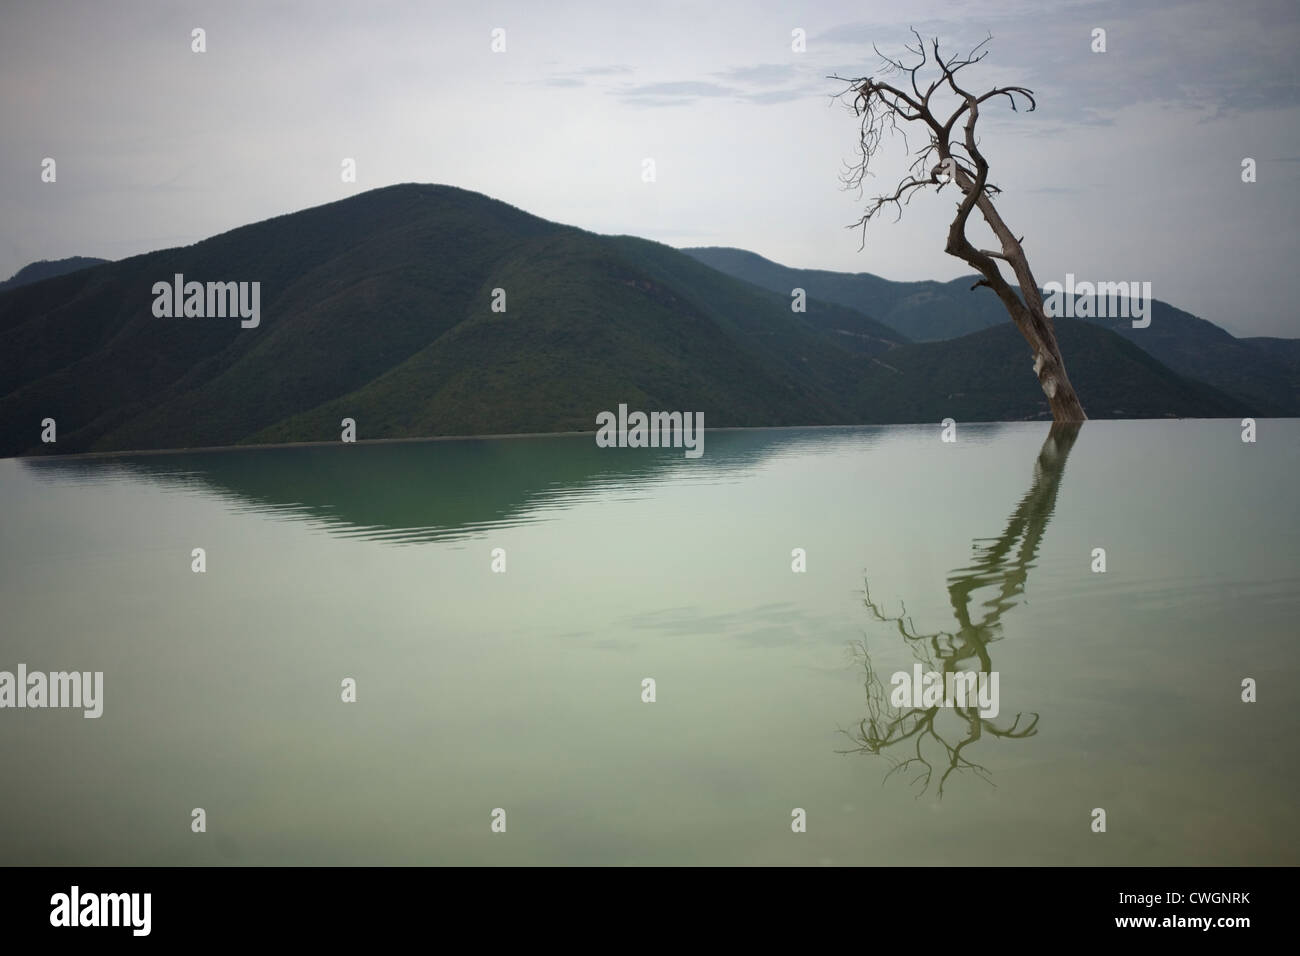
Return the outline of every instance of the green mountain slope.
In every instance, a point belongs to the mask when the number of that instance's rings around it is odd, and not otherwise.
[[[724,276],[665,246],[625,237],[599,237],[537,218],[484,196],[444,186],[402,185],[250,225],[185,248],[164,250],[0,294],[0,446],[5,455],[37,449],[40,419],[57,419],[59,452],[206,446],[285,436],[321,440],[338,437],[340,417],[355,417],[362,437],[379,437],[418,427],[421,434],[588,428],[599,410],[652,398],[666,408],[704,411],[711,425],[850,421],[857,355],[890,349],[905,339],[866,318],[814,302],[805,314],[792,314],[788,300]],[[198,281],[261,281],[261,325],[242,330],[237,319],[153,317],[151,286],[177,273]],[[506,289],[507,312],[490,310],[494,288]],[[351,394],[347,415],[334,418],[337,401]],[[308,424],[302,416],[326,405]]]
[[[909,345],[872,360],[872,368],[862,381],[861,400],[877,422],[937,422],[947,417],[960,421],[1000,421],[1052,418],[1047,402],[1032,372],[1029,351],[1018,331],[1009,323],[948,341]],[[1180,376],[1119,335],[1081,320],[1057,319],[1055,323],[1063,352],[1068,358],[1071,378],[1090,418],[1233,417],[1245,414],[1246,403],[1205,384]]]
[[[0,455],[194,447],[275,441],[338,441],[342,418],[355,418],[359,439],[594,429],[596,413],[627,403],[632,409],[702,412],[711,427],[1027,418],[1045,409],[1024,344],[1007,324],[958,341],[914,344],[870,317],[811,295],[805,313],[792,312],[789,291],[760,289],[664,245],[628,236],[602,236],[546,221],[484,196],[446,186],[410,184],[385,188],[234,230],[188,247],[162,250],[0,292]],[[1239,415],[1242,402],[1185,380],[1107,330],[1076,323],[1084,331],[1062,333],[1076,383],[1092,416]],[[189,281],[261,282],[260,326],[244,329],[237,318],[157,318],[152,286],[179,273]],[[41,420],[57,420],[58,443],[40,444]],[[491,309],[496,289],[505,291],[506,312]]]
[[[892,282],[867,273],[855,274],[788,268],[745,250],[707,246],[682,250],[713,268],[766,289],[786,292],[795,287],[805,288],[807,294],[869,315],[918,342],[941,341],[1010,322],[999,301],[986,290],[970,291],[974,275],[947,282]],[[1145,328],[1133,328],[1130,320],[1099,318],[1085,320],[1117,332],[1181,375],[1204,381],[1223,392],[1241,398],[1253,416],[1300,416],[1300,389],[1294,369],[1297,341],[1288,339],[1238,339],[1212,323],[1156,299],[1151,308],[1151,324]],[[1067,349],[1064,355],[1073,380],[1074,358]]]
[[[1294,363],[1300,341],[1285,339],[1238,339],[1217,325],[1156,299],[1153,303],[1149,328],[1135,329],[1125,320],[1093,319],[1095,323],[1111,328],[1181,374],[1197,378],[1225,392],[1245,398],[1254,415],[1285,417],[1300,415],[1300,383],[1297,379]],[[1279,344],[1272,346],[1257,344],[1270,341]]]

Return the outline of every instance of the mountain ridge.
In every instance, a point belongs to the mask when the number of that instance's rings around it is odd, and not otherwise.
[[[17,271],[9,279],[0,281],[0,291],[16,288],[35,282],[107,263],[109,260],[93,257],[74,256],[56,260],[39,260],[28,264]]]
[[[895,282],[869,273],[846,273],[787,267],[746,250],[729,247],[692,247],[681,250],[699,261],[760,287],[790,295],[791,288],[804,288],[807,294],[862,312],[918,342],[943,341],[1010,322],[999,300],[989,293],[969,291],[977,277],[973,275],[946,281]],[[1112,329],[1181,375],[1200,380],[1245,401],[1259,416],[1300,416],[1300,340],[1273,338],[1237,338],[1219,326],[1156,298],[1150,304],[1150,326],[1136,329],[1127,321],[1094,316],[1084,320]],[[1066,351],[1067,369],[1074,364]]]
[[[592,430],[596,413],[624,402],[637,409],[703,411],[711,427],[874,423],[910,413],[930,421],[933,394],[961,393],[946,414],[971,420],[1038,418],[1042,400],[1022,344],[996,334],[958,347],[916,343],[872,317],[812,295],[803,314],[791,311],[790,297],[724,274],[669,246],[631,236],[606,236],[545,220],[490,197],[451,186],[409,183],[386,187],[232,229],[194,244],[146,253],[0,292],[0,455],[161,449],[337,439],[342,417],[354,418],[360,439]],[[1157,363],[1145,364],[1120,346],[1113,331],[1078,332],[1080,344],[1102,357],[1084,378],[1101,405],[1152,415],[1236,415],[1243,401],[1193,383]],[[193,280],[260,282],[261,321],[245,330],[237,318],[157,318],[151,288],[178,275]],[[1009,377],[981,399],[983,372],[962,373],[962,348]],[[42,444],[40,422],[57,421],[58,442]],[[927,368],[953,378],[953,388],[926,379]],[[500,289],[506,311],[493,310]]]

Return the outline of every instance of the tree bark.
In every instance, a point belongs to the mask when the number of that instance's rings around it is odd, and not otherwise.
[[[975,193],[977,206],[1003,247],[999,257],[1010,263],[1020,287],[1021,296],[1002,278],[993,255],[975,248],[964,236],[965,216],[960,213],[951,226],[945,251],[964,260],[984,277],[979,284],[993,288],[1030,348],[1034,371],[1045,394],[1055,422],[1081,422],[1088,419],[1077,394],[1067,375],[1051,318],[1047,316],[1039,290],[1029,266],[1021,243],[1004,223],[987,194],[981,189]],[[956,182],[966,195],[971,196],[975,181],[961,167],[956,167]]]

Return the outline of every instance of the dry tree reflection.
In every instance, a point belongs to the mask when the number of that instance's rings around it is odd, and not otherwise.
[[[994,539],[975,539],[973,564],[950,573],[947,589],[957,629],[919,635],[904,605],[896,616],[883,612],[864,583],[864,604],[876,622],[892,625],[922,667],[943,677],[945,684],[956,674],[969,672],[994,673],[988,646],[1001,637],[1001,615],[1018,603],[1047,525],[1052,515],[1065,464],[1081,426],[1077,423],[1053,424],[1036,460],[1032,485],[1011,515],[1002,534]],[[856,647],[866,672],[867,713],[855,731],[845,731],[855,746],[840,753],[860,753],[887,757],[893,765],[883,779],[915,771],[911,784],[919,787],[918,797],[929,788],[939,765],[938,796],[954,771],[971,771],[992,786],[989,770],[968,757],[966,750],[985,736],[1016,740],[1036,734],[1039,716],[1018,714],[1010,722],[982,716],[978,702],[964,701],[955,706],[893,706],[888,691],[877,676],[864,640]],[[976,593],[992,588],[993,594],[975,604]]]

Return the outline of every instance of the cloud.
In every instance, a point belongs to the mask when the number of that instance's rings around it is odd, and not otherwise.
[[[1239,0],[1226,17],[1223,5],[1213,0],[1167,0],[1139,5],[1123,0],[1104,0],[1098,3],[1064,5],[1050,18],[1026,18],[1006,10],[987,12],[975,7],[956,16],[916,24],[932,61],[930,38],[939,37],[942,53],[963,53],[990,34],[989,57],[980,64],[981,76],[1014,60],[1013,81],[1033,89],[1056,111],[1071,115],[1072,121],[1099,124],[1096,117],[1137,105],[1203,109],[1211,117],[1300,106],[1300,75],[1294,52],[1300,25],[1300,6],[1289,0]],[[917,58],[903,48],[916,42],[907,26],[854,22],[828,28],[810,39],[810,47],[822,46],[838,57],[846,46],[865,53],[859,65],[840,75],[874,75],[883,65],[871,47],[910,64]],[[1106,52],[1092,51],[1093,29],[1106,30]]]
[[[657,82],[623,87],[614,93],[624,104],[637,107],[668,107],[689,105],[701,98],[736,96],[737,92],[734,88],[706,81],[685,80],[680,81]]]
[[[787,83],[798,77],[798,69],[792,64],[762,64],[748,67],[735,67],[722,71],[711,74],[732,83],[763,86]]]
[[[591,67],[580,69],[575,72],[581,75],[588,76],[597,76],[630,74],[634,72],[632,68],[624,65],[610,65],[606,66]]]
[[[590,78],[633,74],[634,70],[630,67],[623,65],[605,65],[579,68],[560,72],[554,72],[534,81],[529,81],[528,85],[564,88],[573,88],[586,86]]]

